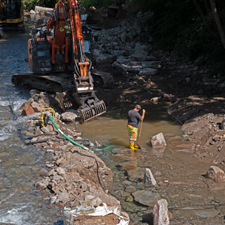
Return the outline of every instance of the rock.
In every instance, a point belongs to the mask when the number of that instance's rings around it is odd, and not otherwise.
[[[132,181],[136,181],[140,180],[138,181],[142,180],[143,182],[143,174],[145,170],[143,169],[145,168],[140,168],[133,170],[129,170],[127,171],[129,180]]]
[[[38,103],[34,101],[34,102],[31,103],[31,105],[35,112],[40,112],[42,108],[42,106]]]
[[[102,200],[98,197],[92,196],[93,195],[88,195],[85,197],[85,201],[87,205],[87,206],[94,205],[92,206],[96,207],[102,204]]]
[[[58,174],[59,175],[64,176],[66,173],[64,169],[60,167],[59,166],[56,170],[56,171]]]
[[[150,102],[151,100],[154,104],[158,104],[160,98],[158,97],[153,97],[155,98],[151,98],[151,99]]]
[[[154,75],[158,73],[158,70],[157,69],[149,68],[145,68],[141,70],[140,69],[139,75],[150,75],[148,76]]]
[[[57,196],[52,196],[50,202],[50,204],[54,204],[57,200]]]
[[[150,169],[148,168],[146,168],[144,175],[144,184],[147,185],[151,185],[156,186],[157,184],[155,179]]]
[[[202,218],[209,218],[214,217],[220,213],[221,212],[215,209],[205,209],[203,210],[195,210],[194,213],[198,216]]]
[[[129,193],[132,193],[136,191],[136,188],[133,186],[129,186],[125,188],[125,191]]]
[[[126,199],[126,202],[133,202],[133,197],[132,196],[128,196]]]
[[[30,14],[35,14],[35,11],[34,10],[30,10]]]
[[[102,54],[104,55],[100,55],[96,58],[96,62],[98,65],[105,64],[109,64],[113,63],[116,59],[116,56],[111,55],[107,54]]]
[[[160,199],[160,195],[158,193],[154,193],[150,191],[140,190],[137,191],[131,194],[134,196],[135,201],[136,201],[142,204],[148,206],[152,206],[150,207],[154,206],[155,202],[159,200]]]
[[[34,109],[30,106],[26,107],[26,108],[22,110],[22,115],[25,116],[35,113]]]
[[[155,148],[161,148],[165,146],[166,146],[166,142],[164,138],[163,133],[160,133],[156,135],[151,138],[151,143],[154,149]]]
[[[95,160],[93,158],[89,158],[87,157],[83,159],[82,162],[83,166],[88,169],[92,168],[95,164]]]
[[[64,122],[75,122],[75,119],[78,117],[77,114],[76,114],[72,112],[64,112],[66,113],[62,113],[60,119]]]
[[[60,194],[59,192],[58,198],[59,202],[61,202],[65,203],[70,200],[69,195],[67,192],[61,192]]]
[[[41,182],[37,182],[36,185],[37,190],[42,190],[46,189],[46,185],[45,184]]]
[[[49,133],[49,129],[46,127],[41,127],[41,131],[44,133]]]
[[[168,210],[167,206],[168,204],[166,200],[164,199],[162,199],[158,201],[157,202],[154,206],[153,209],[154,221],[154,225],[167,225],[171,224],[169,222]]]
[[[49,173],[46,169],[42,168],[39,173],[41,177],[45,177],[49,176]]]
[[[215,166],[211,166],[208,170],[205,176],[207,178],[214,180],[216,182],[224,182],[225,180],[225,176],[224,171],[219,168],[220,167]]]

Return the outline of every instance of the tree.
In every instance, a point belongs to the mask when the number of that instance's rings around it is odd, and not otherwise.
[[[217,8],[215,2],[215,0],[210,0],[210,4],[213,15],[217,28],[219,32],[221,41],[224,48],[225,50],[225,35],[224,31],[220,18],[218,14]]]

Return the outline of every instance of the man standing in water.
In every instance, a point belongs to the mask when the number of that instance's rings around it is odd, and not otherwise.
[[[139,113],[139,109],[140,111],[141,107],[140,105],[136,105],[134,109],[130,110],[128,113],[128,123],[127,127],[129,135],[130,145],[130,149],[133,150],[137,150],[138,148],[138,146],[134,146],[134,143],[137,139],[138,129],[138,125],[139,121],[143,121],[145,115],[145,111],[143,108],[142,113],[142,117]]]

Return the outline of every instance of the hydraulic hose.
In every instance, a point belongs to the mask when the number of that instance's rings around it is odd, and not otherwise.
[[[17,129],[17,131],[21,139],[25,145],[28,145],[42,143],[48,141],[53,141],[60,142],[60,141],[56,139],[50,138],[45,139],[31,142],[31,141],[28,142],[25,140],[21,131],[21,129]]]
[[[62,132],[56,124],[50,114],[49,117],[51,121],[55,127],[61,134],[63,136],[73,144],[78,146],[85,150],[98,151],[104,150],[109,148],[112,147],[114,146],[112,145],[108,146],[104,148],[98,149],[90,149],[84,146],[79,144],[71,139],[66,135]]]

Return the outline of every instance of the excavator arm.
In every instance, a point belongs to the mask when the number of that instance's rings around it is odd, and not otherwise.
[[[77,0],[59,0],[55,5],[55,7],[50,18],[46,24],[46,29],[34,30],[32,39],[28,39],[28,63],[33,73],[30,75],[14,75],[12,79],[13,83],[27,83],[35,88],[43,90],[55,90],[67,93],[63,101],[68,101],[74,102],[74,105],[78,105],[78,111],[81,118],[80,122],[84,122],[100,115],[106,112],[106,107],[104,101],[100,101],[96,96],[94,92],[94,88],[93,79],[91,73],[92,62],[85,56],[84,40],[81,22],[79,12],[79,6]],[[46,84],[42,84],[44,80]]]

